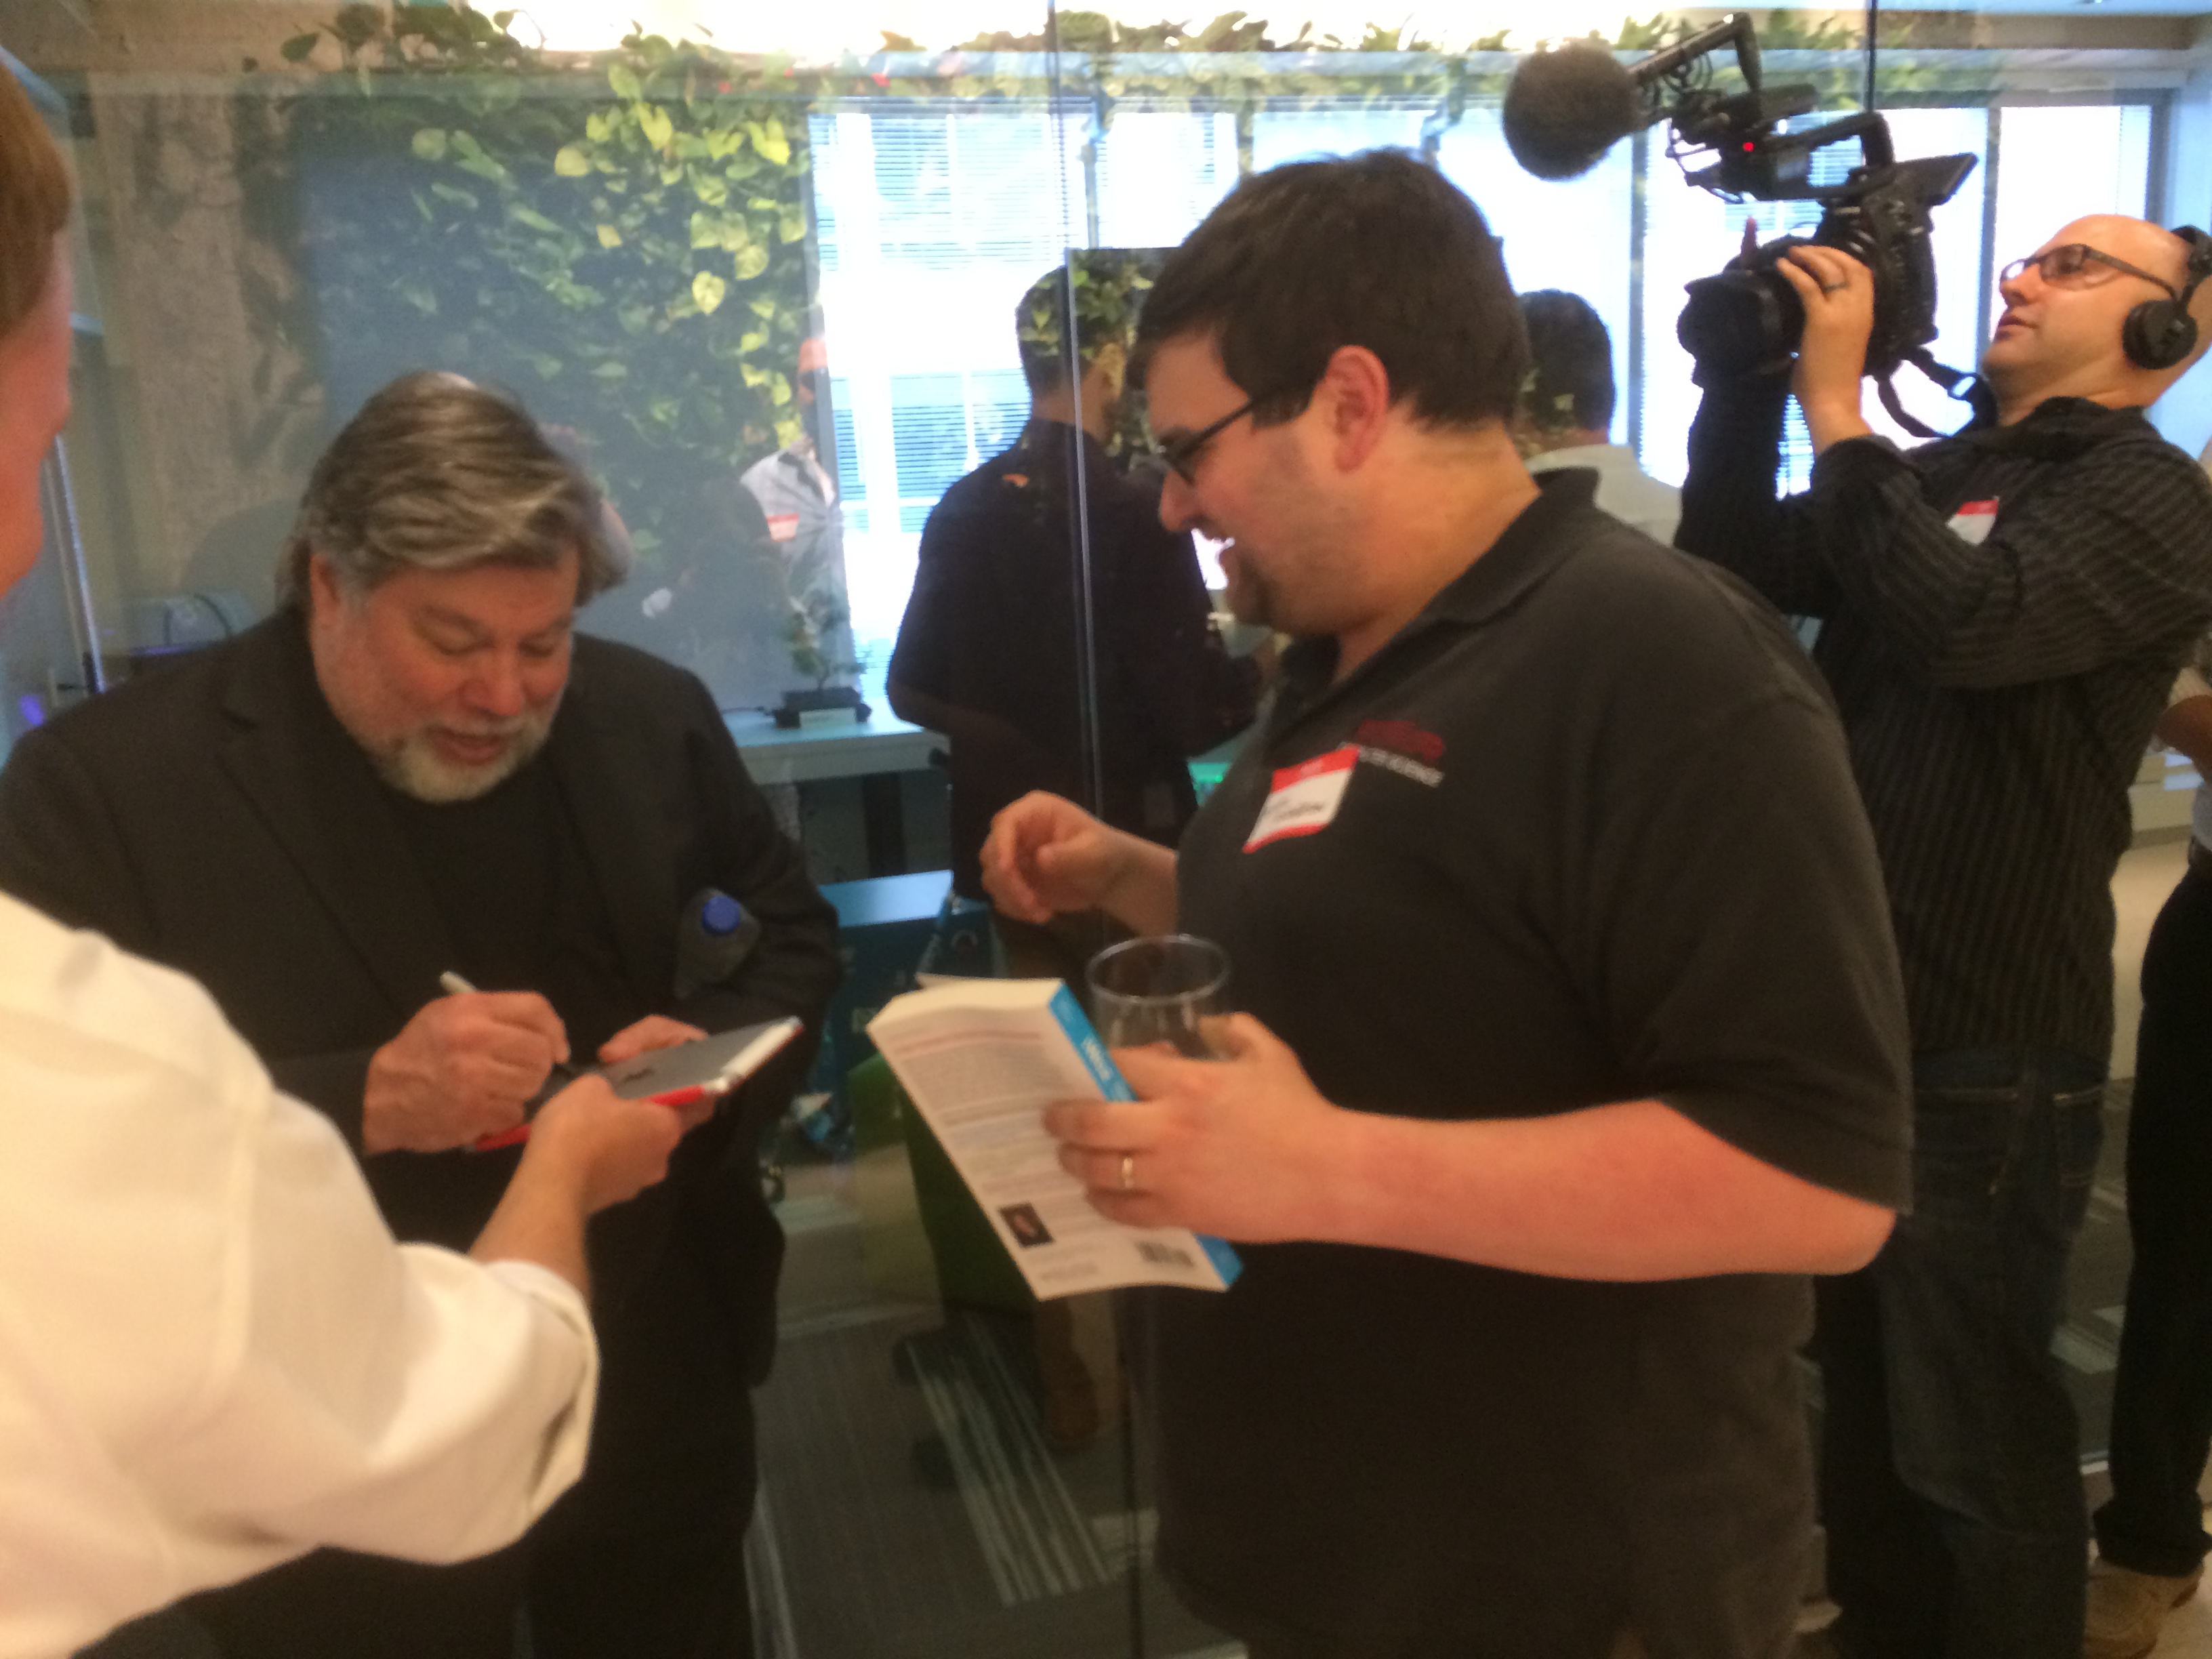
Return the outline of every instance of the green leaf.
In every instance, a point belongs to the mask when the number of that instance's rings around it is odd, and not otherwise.
[[[508,176],[507,168],[495,159],[480,151],[475,155],[464,157],[456,164],[463,170],[495,184],[505,182]]]
[[[657,106],[646,106],[638,110],[638,120],[641,130],[650,143],[658,150],[669,148],[673,134],[673,124],[667,113]]]
[[[778,371],[770,376],[770,398],[773,405],[780,408],[788,404],[792,401],[793,389],[786,376]]]
[[[441,199],[466,209],[472,213],[479,210],[480,204],[479,198],[471,191],[437,180],[430,185],[431,193]]]
[[[551,219],[524,204],[517,203],[510,205],[508,211],[513,219],[530,228],[550,234],[560,234],[562,228]]]
[[[772,118],[767,121],[749,121],[745,123],[746,131],[755,149],[763,157],[778,166],[787,166],[791,158],[790,146],[781,121]]]
[[[281,54],[286,61],[295,64],[303,63],[313,52],[320,39],[320,32],[317,30],[294,36],[285,40],[280,49]]]
[[[597,236],[600,246],[604,248],[612,249],[623,246],[623,240],[618,230],[610,224],[601,223],[597,226]]]
[[[768,384],[770,378],[769,372],[750,364],[741,365],[740,373],[744,385],[750,388],[757,388]]]
[[[764,296],[757,296],[749,301],[749,308],[758,317],[766,321],[773,321],[776,316],[779,309],[778,304],[774,299]]]
[[[615,94],[627,100],[635,101],[643,98],[643,89],[636,72],[627,64],[617,62],[609,70],[609,84]]]
[[[627,378],[629,371],[624,363],[617,360],[610,360],[600,363],[590,371],[593,377],[604,380],[615,380]]]
[[[559,149],[555,156],[554,171],[557,176],[572,178],[586,176],[591,172],[590,161],[580,147],[571,144]]]
[[[806,234],[806,225],[803,210],[795,205],[784,207],[779,213],[779,235],[781,242],[787,244],[801,240]]]
[[[749,354],[761,349],[767,344],[769,337],[765,330],[754,330],[744,334],[738,343],[738,349],[742,353]]]
[[[599,112],[587,116],[586,126],[587,138],[596,143],[603,143],[607,140],[613,129],[613,119],[606,112]]]
[[[738,281],[748,281],[758,276],[766,270],[769,262],[769,255],[765,248],[754,244],[741,250],[735,255],[734,268]]]
[[[695,276],[691,287],[691,296],[702,312],[710,315],[720,307],[726,295],[727,284],[718,276],[709,271],[701,271]],[[762,260],[765,264],[765,254],[762,253]]]
[[[442,129],[426,127],[415,131],[411,142],[412,153],[418,158],[428,161],[437,161],[445,158],[448,147],[447,134]]]

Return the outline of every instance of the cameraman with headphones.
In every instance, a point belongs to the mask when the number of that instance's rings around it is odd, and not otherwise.
[[[1802,302],[1806,323],[1796,361],[1708,386],[1692,436],[1678,545],[1730,568],[1788,613],[1821,619],[1814,654],[1839,705],[1880,854],[1906,983],[1915,1054],[1914,1205],[1870,1267],[1821,1284],[1814,1348],[1826,1382],[1821,1497],[1839,1648],[1855,1659],[2075,1659],[2082,1640],[2086,1529],[2073,1413],[2051,1354],[2069,1255],[2096,1164],[2112,1021],[2111,876],[2131,836],[2127,793],[2179,666],[2212,615],[2212,486],[2192,458],[2163,441],[2142,413],[2204,350],[2198,323],[2212,323],[2212,239],[2115,216],[2077,220],[2002,275],[2002,314],[1982,358],[1977,419],[1960,434],[1902,453],[1866,425],[1859,397],[1878,297],[1868,267],[1835,248],[1799,246],[1777,268]],[[1772,488],[1787,397],[1796,392],[1818,456],[1807,492],[1777,502]]]

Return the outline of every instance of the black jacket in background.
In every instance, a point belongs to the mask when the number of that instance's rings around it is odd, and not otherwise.
[[[1026,791],[1045,789],[1082,803],[1115,826],[1172,845],[1196,806],[1185,762],[1249,724],[1255,706],[1256,672],[1224,653],[1207,625],[1208,602],[1189,536],[1166,531],[1158,517],[1158,492],[1122,473],[1095,440],[1063,423],[1033,420],[1013,447],[951,486],[925,525],[915,580],[888,674],[895,690],[912,689],[952,710],[952,868],[956,890],[981,896],[978,854],[994,814]],[[1079,436],[1088,540],[1101,800],[1091,787],[1070,457]]]

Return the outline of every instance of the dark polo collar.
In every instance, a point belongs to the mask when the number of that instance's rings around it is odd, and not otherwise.
[[[1561,532],[1571,521],[1593,509],[1599,475],[1590,468],[1563,468],[1534,476],[1540,494],[1503,530],[1496,541],[1433,596],[1419,613],[1346,681],[1347,686],[1358,684],[1386,664],[1407,644],[1439,625],[1480,626],[1508,611],[1571,554],[1576,541]],[[1284,654],[1282,672],[1301,714],[1325,696],[1339,656],[1336,639],[1328,636],[1300,639]]]

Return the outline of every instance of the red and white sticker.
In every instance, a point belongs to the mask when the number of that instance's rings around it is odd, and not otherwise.
[[[1985,540],[1990,532],[1999,509],[1999,501],[1995,498],[1964,503],[1948,521],[1948,529],[1971,544],[1978,545]]]
[[[1358,745],[1347,744],[1300,764],[1275,771],[1271,791],[1243,846],[1248,853],[1276,840],[1320,833],[1334,821],[1359,757]]]
[[[767,514],[766,520],[772,541],[779,544],[796,539],[800,527],[800,515],[796,513]]]

